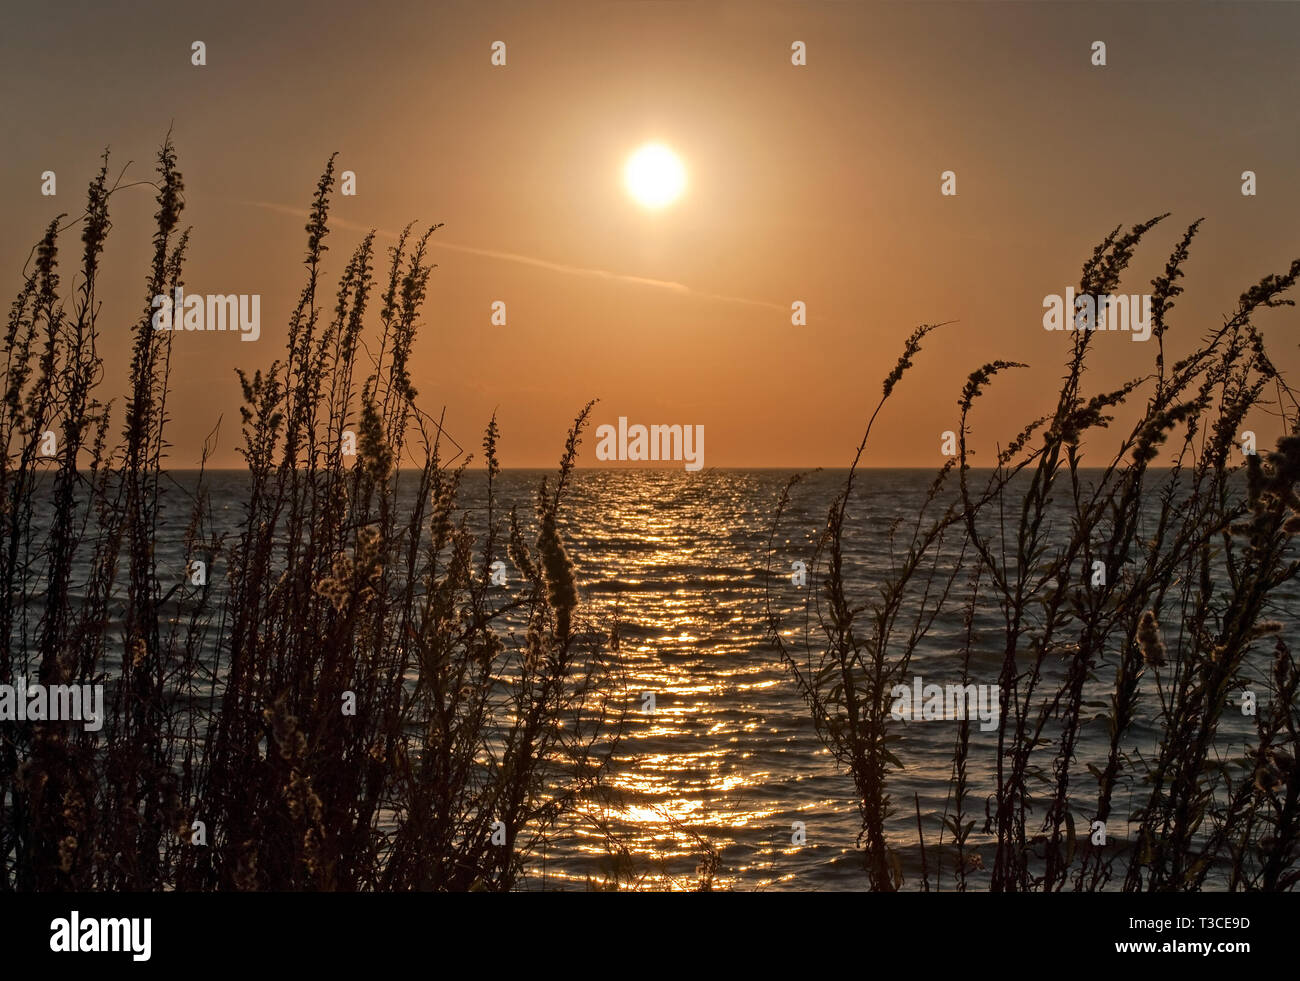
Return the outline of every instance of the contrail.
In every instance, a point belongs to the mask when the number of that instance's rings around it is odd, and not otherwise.
[[[437,248],[531,266],[570,275],[592,277],[670,291],[703,299],[765,308],[784,312],[787,308],[779,304],[698,290],[681,283],[559,263],[514,253],[485,249],[453,243],[433,237],[429,241],[429,245]],[[393,240],[399,236],[395,233],[331,216],[329,224],[366,234],[372,230]],[[295,208],[271,202],[253,201],[241,201],[240,203],[299,218],[307,218],[307,213]]]

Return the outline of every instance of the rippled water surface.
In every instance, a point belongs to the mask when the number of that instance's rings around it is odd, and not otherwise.
[[[796,488],[772,550],[772,575],[766,574],[774,513],[789,472],[580,471],[570,503],[566,530],[586,601],[602,609],[618,608],[630,692],[655,692],[655,715],[634,714],[613,781],[625,797],[615,825],[633,841],[633,866],[654,881],[692,884],[701,834],[720,851],[722,884],[740,888],[818,889],[861,888],[864,881],[856,843],[860,825],[854,787],[816,737],[803,701],[763,628],[765,586],[793,632],[807,593],[791,585],[791,561],[809,560],[844,472],[814,473]],[[955,723],[902,724],[903,740],[895,749],[908,768],[891,780],[894,810],[887,829],[904,862],[911,888],[918,886],[917,809],[928,841],[936,841],[948,800]],[[890,570],[889,531],[897,521],[915,521],[934,476],[932,471],[874,471],[860,474],[847,537],[846,571],[864,600]],[[954,601],[913,655],[910,673],[939,683],[960,681],[961,606]],[[1003,644],[1001,611],[981,604],[975,615],[972,680],[996,682]],[[552,856],[546,875],[580,882],[607,869],[599,842],[591,839]],[[982,826],[983,796],[993,790],[997,734],[972,727],[969,777]],[[1104,757],[1108,733],[1104,719],[1085,724],[1077,766]],[[515,473],[507,490],[525,506],[535,476]],[[1117,794],[1117,810],[1127,815],[1141,789],[1130,785]],[[1158,740],[1156,728],[1140,718],[1133,727],[1134,740]],[[1242,739],[1250,732],[1245,720],[1226,719],[1225,733]],[[1089,689],[1095,699],[1109,695],[1110,668]],[[795,820],[806,824],[806,845],[791,845]],[[944,552],[937,572],[949,572],[953,554]],[[1046,675],[1055,681],[1061,672],[1049,663]]]
[[[814,473],[797,487],[772,549],[772,576],[765,573],[777,499],[791,474],[779,471],[578,471],[563,516],[563,533],[577,568],[582,598],[601,620],[617,616],[627,701],[639,710],[642,693],[654,693],[655,712],[632,711],[611,779],[615,799],[601,813],[629,850],[621,870],[646,885],[693,887],[703,839],[719,852],[718,885],[746,889],[861,889],[865,881],[856,844],[860,825],[853,785],[818,740],[790,675],[764,632],[765,587],[777,607],[793,616],[801,610],[808,591],[791,583],[791,561],[808,560],[844,472]],[[948,801],[955,722],[900,723],[903,739],[894,749],[907,766],[889,784],[894,806],[887,831],[903,859],[909,887],[918,885],[917,810],[928,842],[936,840]],[[867,471],[861,474],[848,528],[846,570],[864,598],[890,569],[889,527],[900,519],[917,519],[933,472]],[[529,875],[524,888],[584,888],[611,875],[610,852],[597,828],[582,825],[559,837]],[[911,673],[939,683],[960,681],[961,606],[955,603],[934,625],[912,659]],[[999,610],[980,606],[975,615],[972,680],[995,682],[1000,661]],[[997,734],[972,727],[970,777],[981,826],[984,795],[991,791]],[[243,474],[210,474],[217,525],[233,531],[243,513]],[[517,471],[502,476],[503,502],[529,510],[540,473]],[[1078,763],[1104,756],[1105,721],[1085,724]],[[484,482],[480,473],[468,476],[462,502],[472,510],[482,503]],[[1117,798],[1118,811],[1128,813],[1140,788],[1128,787]],[[1139,719],[1132,734],[1153,744],[1159,733]],[[184,566],[178,550],[160,547],[159,562]],[[792,823],[806,826],[806,844],[792,845]],[[1229,737],[1240,741],[1248,728],[1228,719]],[[945,554],[936,570],[947,572],[952,557]],[[1109,691],[1103,678],[1094,690],[1102,697]]]

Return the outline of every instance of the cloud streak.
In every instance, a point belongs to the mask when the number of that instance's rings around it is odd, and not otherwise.
[[[744,305],[785,312],[787,308],[776,303],[704,291],[680,283],[561,263],[510,252],[480,248],[440,240],[435,236],[430,239],[428,244],[435,248],[543,269],[561,274],[599,279],[667,291],[703,300]],[[300,209],[271,202],[257,201],[241,201],[240,203],[276,213],[306,219],[309,214]],[[338,227],[365,233],[372,231],[389,238],[397,239],[396,233],[383,229],[379,229],[331,216],[330,223]]]

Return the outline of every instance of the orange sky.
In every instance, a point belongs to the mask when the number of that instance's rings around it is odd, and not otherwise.
[[[505,466],[552,466],[568,423],[587,398],[601,398],[592,421],[704,425],[708,467],[846,465],[904,339],[918,322],[956,320],[931,339],[882,420],[869,462],[879,466],[935,466],[966,373],[994,357],[1029,362],[1033,370],[1003,377],[989,390],[972,443],[985,455],[1052,403],[1068,336],[1042,330],[1042,297],[1077,284],[1081,264],[1109,229],[1172,211],[1138,255],[1124,288],[1143,293],[1188,223],[1205,216],[1173,318],[1176,353],[1231,311],[1240,291],[1300,256],[1300,131],[1293,101],[1300,88],[1300,9],[1293,5],[1041,4],[406,4],[321,2],[298,14],[267,4],[216,4],[205,14],[143,4],[128,12],[57,3],[0,14],[4,291],[13,296],[29,249],[53,213],[77,212],[103,146],[137,178],[149,177],[156,146],[173,123],[193,237],[184,279],[190,292],[262,294],[262,339],[252,344],[221,334],[180,335],[173,346],[172,466],[192,467],[219,414],[225,417],[216,465],[237,466],[238,386],[233,367],[258,367],[281,355],[286,317],[301,285],[305,208],[329,152],[358,176],[358,197],[335,197],[329,272],[335,275],[366,227],[379,228],[381,247],[409,220],[443,221],[413,375],[425,409],[447,408],[448,429],[472,448],[495,407]],[[114,197],[100,322],[110,382],[125,377],[129,328],[142,314],[152,190],[137,187]],[[688,168],[689,190],[674,206],[651,213],[630,200],[620,180],[628,153],[651,139],[672,146]],[[1154,354],[1123,334],[1096,340],[1091,385],[1119,382]],[[1284,308],[1261,320],[1278,365],[1295,372],[1300,314]],[[58,198],[40,196],[40,173],[57,171]],[[1240,173],[1257,171],[1259,196],[1242,197]],[[957,197],[939,195],[941,171],[957,172]],[[791,327],[788,307],[807,302],[809,326]],[[790,66],[791,41],[807,43],[808,66]],[[492,301],[507,302],[508,326],[490,326]],[[1090,65],[1091,41],[1107,42],[1108,65]],[[207,66],[190,66],[191,41],[207,43]],[[492,41],[507,42],[508,66],[490,65]],[[77,237],[64,236],[67,286]],[[596,466],[594,427],[580,462]]]

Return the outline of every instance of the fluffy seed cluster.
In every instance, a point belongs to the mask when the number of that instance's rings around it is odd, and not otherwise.
[[[1136,637],[1140,651],[1146,664],[1156,668],[1163,667],[1166,663],[1166,648],[1160,634],[1159,625],[1152,610],[1146,610],[1140,620]]]
[[[375,598],[383,572],[381,538],[377,529],[367,526],[359,531],[355,559],[344,552],[337,554],[332,561],[330,575],[320,580],[314,587],[314,591],[328,600],[339,613],[347,607],[350,598],[355,595],[358,605],[365,605]]]

